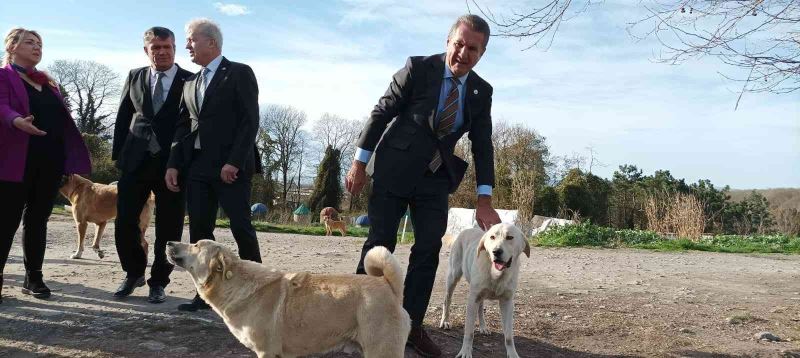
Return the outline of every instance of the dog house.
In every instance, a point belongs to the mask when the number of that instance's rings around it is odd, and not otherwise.
[[[309,208],[303,204],[300,204],[297,209],[293,213],[293,222],[300,223],[309,224],[311,220],[311,217]]]

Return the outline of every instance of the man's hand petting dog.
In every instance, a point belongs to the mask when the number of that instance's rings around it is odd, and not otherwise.
[[[495,224],[499,224],[501,221],[498,214],[492,206],[491,200],[491,196],[487,195],[479,195],[476,207],[476,220],[482,230],[486,231]]]

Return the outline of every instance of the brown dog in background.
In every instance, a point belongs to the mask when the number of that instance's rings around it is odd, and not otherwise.
[[[323,220],[325,226],[326,232],[326,236],[331,236],[333,231],[336,230],[340,232],[342,236],[346,236],[347,229],[346,228],[346,224],[344,220],[336,221],[329,217],[324,217]]]
[[[106,225],[108,221],[115,218],[117,214],[117,186],[95,183],[76,174],[64,176],[64,181],[59,192],[71,202],[73,217],[76,223],[78,236],[76,252],[70,257],[77,260],[82,256],[87,226],[90,222],[95,224],[96,232],[92,248],[100,258],[104,258],[104,253],[100,248],[99,243]],[[152,212],[155,205],[155,197],[151,194],[150,198],[146,201],[139,219],[141,234],[141,244],[147,256],[149,246],[145,238],[145,233],[149,225]]]

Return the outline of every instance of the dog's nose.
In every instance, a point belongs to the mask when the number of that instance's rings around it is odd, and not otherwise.
[[[497,249],[493,251],[493,253],[495,257],[499,257],[503,254],[503,250],[501,249]]]

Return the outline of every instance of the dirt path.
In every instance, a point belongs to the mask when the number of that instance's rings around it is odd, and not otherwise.
[[[534,248],[531,259],[522,259],[522,276],[517,296],[515,330],[517,349],[522,357],[604,357],[608,356],[651,357],[800,357],[800,256],[699,253],[662,253],[632,250],[556,249]],[[54,294],[49,300],[35,300],[19,292],[24,272],[19,234],[5,270],[4,302],[0,306],[0,357],[254,357],[230,335],[221,320],[211,311],[192,314],[178,312],[175,307],[193,295],[193,287],[186,273],[176,269],[167,291],[168,301],[158,305],[146,303],[147,287],[139,288],[126,300],[114,300],[111,294],[123,278],[112,240],[113,225],[109,225],[102,243],[108,256],[100,261],[89,248],[81,260],[68,259],[74,248],[75,227],[70,218],[55,215],[50,222],[45,277]],[[288,271],[353,272],[363,239],[259,233],[264,263]],[[442,345],[446,357],[454,357],[461,344],[466,283],[461,283],[454,297],[454,330],[431,329],[434,339]],[[493,335],[476,337],[476,357],[505,357],[496,303],[488,304],[487,317]],[[433,327],[438,324],[448,252],[443,252],[427,324]],[[785,341],[773,343],[755,340],[754,333],[770,331]],[[226,244],[235,246],[228,230],[217,230],[217,239]],[[406,265],[410,246],[398,246],[397,255]],[[342,354],[330,354],[325,357],[346,357]],[[409,351],[406,357],[417,357]],[[147,236],[152,239],[152,227]]]

